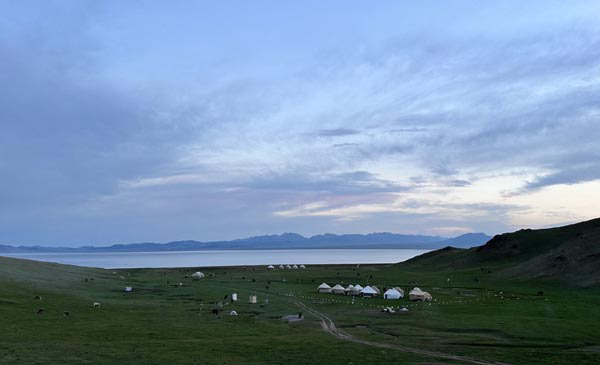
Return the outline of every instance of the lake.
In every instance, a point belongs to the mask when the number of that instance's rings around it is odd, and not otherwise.
[[[299,249],[295,250],[239,250],[205,251],[149,252],[112,252],[90,253],[2,253],[6,256],[35,260],[83,266],[106,268],[145,268],[223,266],[298,264],[322,264],[393,263],[400,262],[430,251],[431,250],[405,249]]]

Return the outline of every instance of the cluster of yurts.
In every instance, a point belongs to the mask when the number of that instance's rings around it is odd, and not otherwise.
[[[375,297],[380,295],[380,291],[375,285],[363,287],[359,284],[355,285],[350,285],[345,288],[338,284],[332,287],[326,283],[322,283],[317,289],[317,292],[322,293],[329,293],[339,295],[345,295],[369,297]],[[432,297],[430,293],[423,291],[420,288],[416,287],[409,292],[409,299],[415,301],[431,301]],[[389,299],[391,300],[404,298],[404,290],[398,287],[394,287],[386,290],[383,295],[383,299]]]
[[[278,266],[279,269],[305,269],[306,267],[306,266],[302,264],[300,265],[295,265],[297,264],[291,265],[285,265],[285,266],[281,264],[281,265]],[[271,270],[275,269],[275,266],[271,265],[270,265],[266,268],[269,270]]]

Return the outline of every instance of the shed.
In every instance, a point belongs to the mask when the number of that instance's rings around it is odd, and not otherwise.
[[[322,283],[322,284],[318,286],[317,291],[319,293],[331,293],[331,288],[328,284],[324,283]]]

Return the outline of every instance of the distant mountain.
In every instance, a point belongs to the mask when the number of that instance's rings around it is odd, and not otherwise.
[[[534,278],[557,280],[580,286],[600,285],[600,218],[557,228],[535,230],[524,229],[511,233],[507,233],[495,236],[484,245],[467,249],[448,247],[419,256],[400,264],[409,267],[426,267],[441,270],[445,269],[452,270],[474,268],[492,268],[494,275],[499,277],[529,279]]]
[[[338,235],[334,234],[324,234],[307,237],[294,233],[285,233],[280,235],[265,235],[227,241],[221,241],[203,242],[190,240],[184,241],[176,241],[165,243],[154,243],[150,242],[142,243],[120,244],[99,247],[85,246],[76,248],[31,246],[15,246],[0,245],[0,252],[12,253],[19,252],[132,252],[155,251],[184,251],[207,250],[258,249],[302,249],[309,248],[313,249],[324,248],[392,248],[435,249],[452,244],[458,247],[470,247],[482,244],[492,238],[482,233],[467,234],[448,239],[444,237],[419,235],[406,235],[389,233],[353,234]]]

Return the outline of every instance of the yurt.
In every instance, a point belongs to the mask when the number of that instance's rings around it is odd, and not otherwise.
[[[360,284],[357,284],[353,287],[356,289],[360,292],[363,288]]]
[[[423,291],[420,288],[416,287],[410,291],[409,295],[409,299],[412,301],[431,301],[432,297],[430,293]]]
[[[345,294],[345,288],[338,284],[335,285],[335,286],[331,288],[331,293],[334,294],[338,294],[342,295]]]
[[[364,287],[360,292],[363,297],[373,297],[377,296],[377,292],[371,287],[369,286]]]
[[[302,269],[306,269],[306,266],[303,264],[302,264],[298,266],[300,267],[298,268]]]
[[[317,288],[317,292],[320,293],[331,293],[331,288],[328,284],[324,283],[323,283]]]
[[[298,267],[295,263],[292,267],[294,269],[298,269]]]
[[[360,295],[360,290],[354,286],[353,285],[349,285],[345,290],[346,295],[348,295],[355,296]]]
[[[291,265],[287,264],[289,265],[286,265],[286,269],[292,269]]]
[[[205,275],[201,272],[198,271],[193,274],[192,275],[192,279],[194,280],[198,280],[204,277]]]
[[[378,287],[377,287],[373,285],[373,286],[370,287],[373,288],[377,293],[378,294],[382,293],[381,292]]]
[[[384,293],[384,299],[394,300],[402,298],[402,294],[397,290],[393,288],[389,289]]]
[[[404,296],[404,290],[402,288],[398,287],[394,287],[394,289],[398,291],[399,292],[400,292],[402,299]]]
[[[280,266],[279,264],[279,269],[285,269],[285,266],[281,264]]]
[[[125,287],[124,291],[126,292],[130,292],[132,291],[132,287],[130,286],[126,286],[128,287]]]
[[[268,265],[267,268],[268,270],[272,270],[276,268],[272,265]]]

